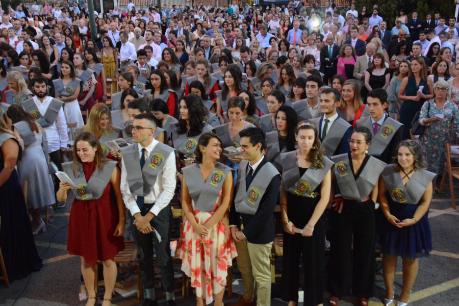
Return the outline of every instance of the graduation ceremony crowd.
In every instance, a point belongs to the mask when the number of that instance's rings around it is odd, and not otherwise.
[[[367,305],[373,293],[377,256],[382,256],[385,291],[384,305],[408,305],[419,267],[419,257],[427,256],[433,247],[427,214],[433,196],[439,189],[445,161],[445,144],[456,141],[459,121],[459,63],[455,63],[459,28],[454,16],[401,11],[394,21],[381,16],[377,5],[372,7],[318,8],[296,0],[282,6],[266,7],[236,4],[220,8],[203,6],[136,9],[134,2],[96,16],[96,37],[91,38],[87,8],[72,0],[19,6],[1,12],[0,35],[0,208],[1,220],[0,243],[10,280],[21,279],[42,266],[33,237],[46,230],[49,215],[58,207],[70,206],[67,247],[69,254],[80,256],[86,305],[110,305],[117,277],[117,266],[113,258],[123,249],[126,240],[136,241],[143,292],[142,305],[157,305],[160,296],[169,305],[176,305],[171,236],[172,208],[181,211],[179,235],[174,256],[181,260],[181,271],[189,278],[198,305],[222,305],[226,286],[236,266],[242,279],[243,293],[236,305],[271,306],[272,260],[275,237],[282,241],[281,278],[282,298],[290,306],[298,304],[298,290],[303,290],[303,305],[339,305],[344,298],[352,297],[355,305]],[[103,264],[104,300],[97,300],[95,284],[98,263]],[[398,257],[404,267],[402,292],[393,292]],[[54,172],[64,171],[72,182],[59,181]],[[160,271],[160,286],[154,275],[154,267]]]

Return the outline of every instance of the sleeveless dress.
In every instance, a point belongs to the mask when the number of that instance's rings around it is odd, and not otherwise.
[[[300,270],[300,263],[302,264],[304,273],[303,276],[304,305],[318,305],[323,303],[323,294],[325,290],[325,228],[326,222],[324,213],[315,225],[312,237],[304,237],[299,234],[292,235],[284,233],[283,256],[283,295],[286,300],[298,301],[298,294]],[[298,228],[304,228],[312,215],[321,197],[312,198],[299,196],[288,191],[287,196],[288,207],[287,208],[288,219]],[[307,168],[303,168],[299,167],[300,177],[306,172]],[[313,192],[320,193],[322,184],[319,184]]]
[[[105,188],[103,193],[100,199],[84,201],[75,199],[72,204],[69,221],[68,240],[68,245],[67,247],[69,254],[82,256],[90,264],[94,264],[98,261],[108,260],[114,258],[124,247],[123,237],[116,237],[113,235],[119,219],[118,215],[117,206],[110,181]],[[83,171],[87,182],[96,168],[94,162],[89,163],[83,163]]]
[[[109,55],[106,55],[103,51],[102,59],[102,63],[104,67],[104,72],[106,79],[112,79],[111,88],[107,88],[107,93],[113,93],[117,91],[116,72],[117,74],[116,63],[116,59],[113,50]]]
[[[48,165],[42,145],[42,133],[36,133],[35,135],[36,141],[29,145],[24,149],[21,161],[18,164],[18,170],[20,181],[23,187],[27,181],[27,205],[32,208],[35,209],[46,207],[52,205],[56,202],[53,182],[50,174],[49,173]]]
[[[1,219],[0,238],[0,244],[8,274],[9,280],[12,281],[26,277],[32,272],[40,270],[42,266],[42,262],[35,245],[31,224],[26,208],[25,201],[18,176],[17,171],[14,169],[9,178],[4,184],[0,186],[0,215]],[[3,155],[0,151],[0,172],[4,166]]]
[[[404,124],[403,135],[402,139],[409,139],[409,132],[412,126],[411,123],[416,113],[420,110],[422,106],[424,101],[420,101],[404,100],[400,108],[400,122]],[[408,80],[404,95],[409,96],[415,96],[420,86],[424,86],[423,91],[424,95],[429,93],[429,89],[427,85],[427,81],[423,79],[420,80],[419,86],[416,85],[416,81],[414,77],[409,77]]]
[[[84,125],[84,123],[82,115],[79,104],[77,99],[69,102],[65,102],[64,107],[64,112],[66,119],[67,125],[77,125],[73,128],[82,128]],[[80,86],[80,80],[75,78],[61,88],[64,90],[60,91],[56,91],[56,96],[72,96],[75,92]],[[61,80],[57,80],[59,81],[64,82]]]
[[[180,243],[177,248],[177,255],[182,261],[181,269],[187,276],[191,278],[191,286],[196,289],[196,297],[205,297],[207,305],[213,301],[213,295],[219,293],[225,289],[228,270],[232,265],[232,260],[237,257],[237,253],[235,245],[229,233],[229,225],[222,220],[211,228],[207,239],[202,239],[194,230],[189,221],[185,218],[181,231]],[[197,222],[201,224],[205,223],[215,212],[218,208],[221,202],[221,192],[215,204],[213,212],[204,212],[196,209],[194,201],[192,201],[193,211]]]

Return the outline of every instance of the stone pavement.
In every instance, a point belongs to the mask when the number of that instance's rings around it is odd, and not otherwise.
[[[53,222],[48,226],[48,231],[36,237],[36,242],[45,264],[42,270],[29,276],[25,279],[13,282],[8,289],[0,284],[0,305],[31,306],[46,306],[85,305],[77,300],[80,280],[79,265],[79,258],[67,255],[66,244],[68,209],[57,210]],[[435,196],[432,203],[429,215],[432,232],[434,250],[430,257],[421,259],[419,275],[413,291],[410,305],[423,306],[452,306],[458,305],[459,295],[459,243],[457,238],[459,231],[459,212],[449,208],[450,202],[446,194]],[[370,305],[382,305],[381,300],[384,294],[382,276],[378,274],[376,284],[375,297],[370,301]],[[125,299],[118,297],[113,299],[113,304],[123,306],[137,305],[135,298]],[[192,306],[194,302],[192,296],[185,299],[177,297],[177,305]],[[237,300],[237,293],[241,290],[236,279],[233,297],[225,300],[226,304]],[[401,291],[401,274],[399,266],[396,280],[397,294]],[[287,304],[275,298],[272,304],[274,306]],[[340,305],[353,305],[348,302],[344,302]],[[274,296],[277,290],[273,289]]]

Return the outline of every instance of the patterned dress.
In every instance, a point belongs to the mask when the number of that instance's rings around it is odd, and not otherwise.
[[[102,59],[102,63],[104,67],[104,72],[106,79],[112,79],[111,88],[111,92],[109,87],[108,89],[107,87],[107,93],[113,93],[117,91],[116,74],[117,74],[116,65],[116,60],[115,55],[113,50],[112,52],[111,52],[107,54],[104,52],[103,53]]]
[[[423,147],[428,167],[428,170],[438,174],[442,173],[445,160],[445,144],[455,136],[455,132],[459,126],[459,112],[458,107],[454,103],[447,101],[441,109],[437,107],[433,100],[431,100],[423,104],[420,115],[420,120],[426,118],[430,118],[436,115],[445,116],[442,120],[426,127],[424,135],[420,139]],[[430,109],[427,108],[430,103]]]
[[[208,236],[203,239],[194,230],[190,222],[185,220],[181,232],[180,243],[177,250],[178,255],[182,260],[182,270],[187,276],[191,278],[191,285],[196,291],[196,296],[205,298],[207,304],[212,303],[214,295],[219,293],[226,288],[227,271],[232,264],[232,261],[237,255],[236,247],[229,233],[229,226],[223,219],[210,230]],[[197,222],[203,224],[213,215],[220,205],[221,197],[221,193],[212,212],[202,212],[196,209],[194,202],[192,202],[194,214]]]

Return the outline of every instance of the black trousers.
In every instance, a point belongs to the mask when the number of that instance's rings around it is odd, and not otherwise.
[[[363,202],[349,201],[345,200],[343,209],[341,214],[332,211],[330,222],[332,227],[331,253],[329,265],[329,286],[330,292],[333,296],[340,297],[347,296],[351,294],[357,297],[367,298],[372,296],[374,280],[375,266],[374,248],[375,242],[375,214],[374,203],[371,201]]]
[[[304,306],[315,306],[323,303],[323,295],[325,291],[325,229],[326,219],[323,215],[316,224],[312,237],[304,237],[299,234],[291,235],[284,232],[283,251],[283,277],[282,281],[283,295],[284,299],[288,301],[298,301],[298,290],[300,286],[300,262],[303,268],[303,276]]]
[[[173,279],[173,271],[172,262],[170,254],[169,229],[169,219],[171,215],[170,207],[168,206],[161,211],[158,215],[152,219],[151,224],[155,230],[161,235],[161,243],[158,239],[155,233],[143,234],[135,228],[133,229],[139,251],[139,262],[143,286],[145,290],[150,289],[154,289],[154,277],[153,258],[154,252],[156,255],[156,259],[160,267],[161,276],[163,291],[168,292],[173,292],[173,288],[174,284]],[[140,214],[144,215],[149,211],[152,206],[145,204],[144,210],[143,208]]]
[[[54,163],[61,172],[62,170],[62,154],[60,150],[59,150],[49,153],[50,161]]]

